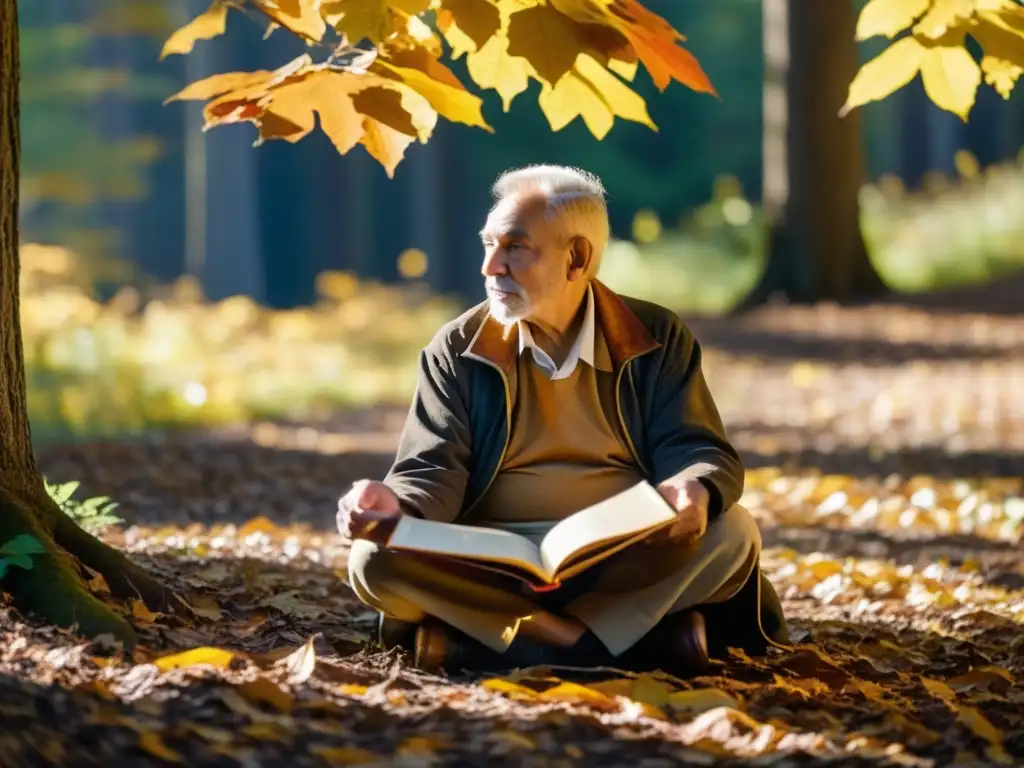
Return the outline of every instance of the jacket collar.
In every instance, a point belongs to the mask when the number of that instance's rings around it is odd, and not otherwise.
[[[591,284],[596,317],[613,363],[617,368],[634,357],[657,348],[661,345],[649,332],[621,297],[595,278]],[[514,368],[520,347],[518,324],[505,328],[488,313],[462,356],[478,358],[497,366],[507,374]]]

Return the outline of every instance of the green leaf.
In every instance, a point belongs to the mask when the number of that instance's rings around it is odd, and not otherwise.
[[[52,499],[59,505],[64,505],[71,497],[80,485],[79,481],[72,481],[59,485],[51,485],[47,484],[47,490]]]
[[[17,554],[11,556],[0,558],[0,578],[3,578],[9,566],[17,566],[25,570],[32,570],[34,564],[30,556]]]
[[[46,550],[40,541],[32,535],[26,534],[22,534],[10,540],[0,547],[0,556],[9,557],[22,555],[45,554]]]

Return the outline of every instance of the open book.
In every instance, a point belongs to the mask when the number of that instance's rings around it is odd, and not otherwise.
[[[554,525],[538,545],[518,534],[497,529],[425,520],[409,516],[401,517],[386,543],[389,548],[449,559],[513,576],[529,584],[537,591],[546,591],[623,549],[671,525],[677,519],[674,510],[653,486],[644,480],[627,490],[575,513]]]

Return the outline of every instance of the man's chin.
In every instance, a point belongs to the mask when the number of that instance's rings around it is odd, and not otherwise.
[[[525,305],[518,303],[514,306],[499,300],[491,298],[489,302],[489,313],[494,320],[505,327],[509,327],[526,318],[527,314]]]

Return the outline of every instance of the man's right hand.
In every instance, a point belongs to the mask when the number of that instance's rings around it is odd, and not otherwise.
[[[398,497],[386,484],[377,481],[361,480],[353,484],[352,488],[338,500],[337,523],[339,533],[353,539],[362,538],[381,543],[386,541],[402,513]]]

